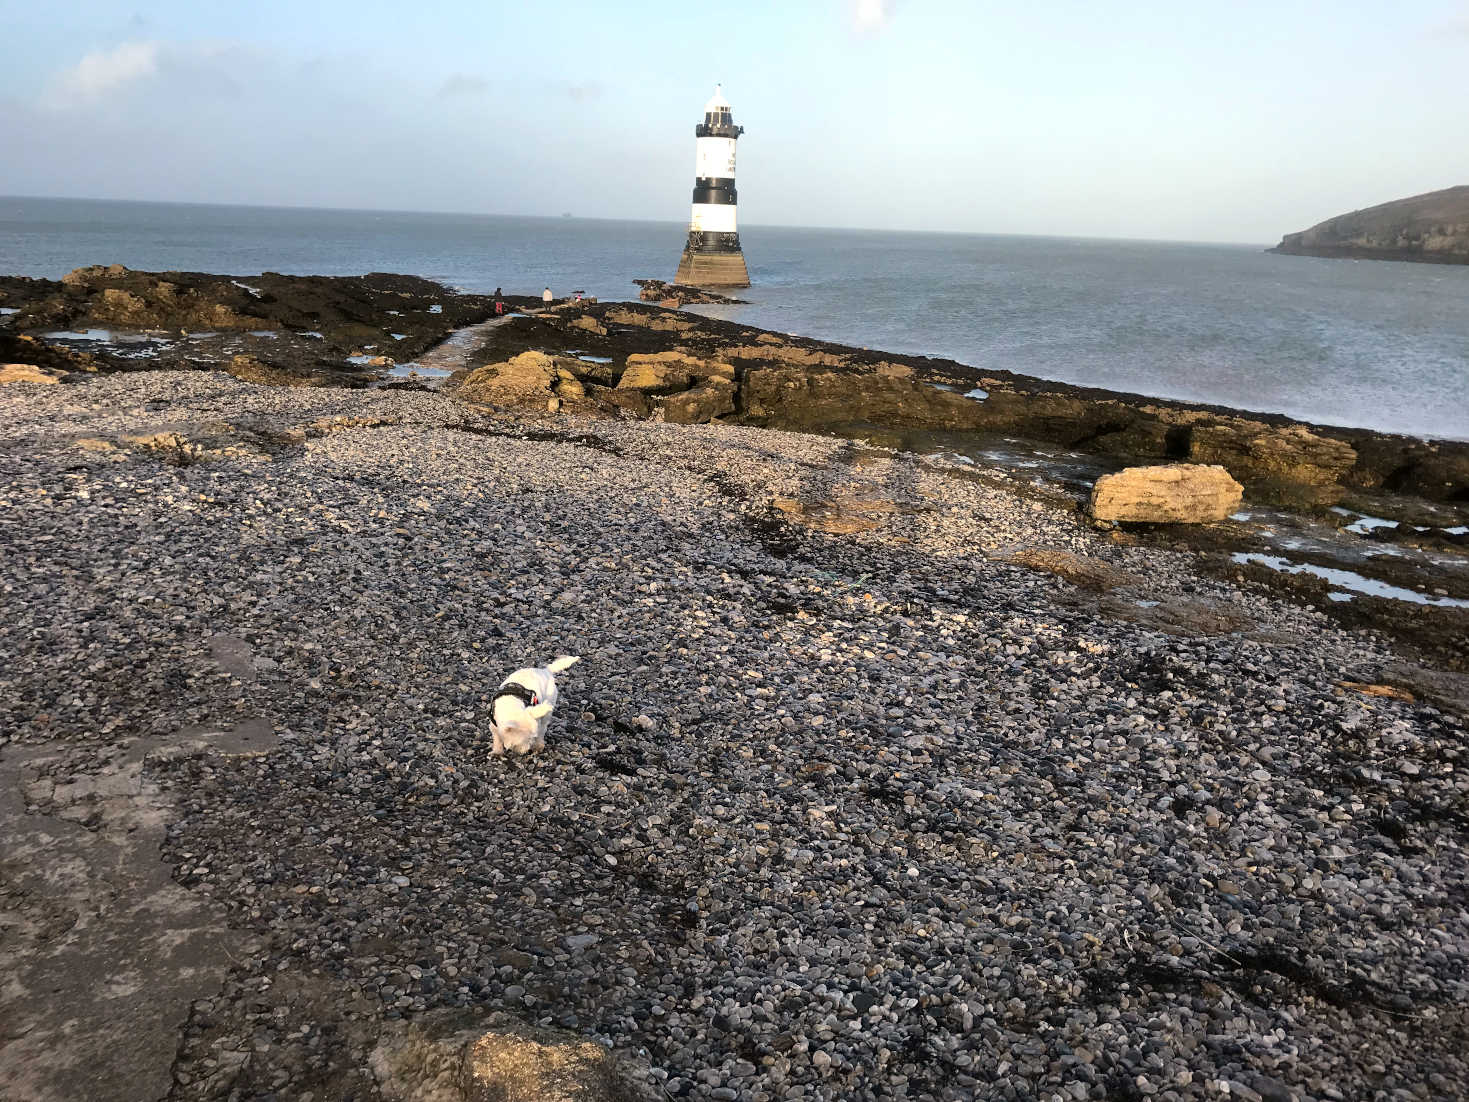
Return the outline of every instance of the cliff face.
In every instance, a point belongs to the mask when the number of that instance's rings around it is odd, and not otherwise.
[[[1378,205],[1332,218],[1301,232],[1286,235],[1271,252],[1334,258],[1379,259],[1442,263],[1469,264],[1469,185],[1462,185]]]

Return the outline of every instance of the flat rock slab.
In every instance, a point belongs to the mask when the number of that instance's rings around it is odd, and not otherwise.
[[[80,774],[61,768],[62,745],[8,750],[0,769],[0,952],[6,963],[0,984],[0,1096],[10,1102],[124,1102],[163,1097],[172,1085],[171,1069],[190,1003],[217,990],[227,966],[252,952],[249,938],[227,928],[221,906],[176,884],[159,852],[172,808],[168,797],[149,779],[145,767],[150,758],[210,752],[261,752],[275,743],[269,724],[247,723],[232,731],[201,731],[169,741],[137,740],[95,772]]]

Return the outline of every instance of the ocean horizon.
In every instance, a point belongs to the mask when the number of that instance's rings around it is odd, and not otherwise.
[[[860,230],[754,224],[740,227],[753,287],[735,292],[747,305],[696,309],[754,326],[900,353],[950,358],[983,370],[1002,370],[1085,386],[1292,416],[1303,420],[1452,439],[1469,439],[1469,267],[1288,257],[1267,253],[1265,245],[910,230]],[[603,299],[636,298],[634,278],[672,278],[687,227],[682,222],[113,200],[0,197],[0,273],[55,279],[82,265],[117,263],[143,270],[345,275],[384,271],[424,276],[465,291],[585,293]]]

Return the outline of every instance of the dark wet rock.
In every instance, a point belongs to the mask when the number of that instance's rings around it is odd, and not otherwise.
[[[16,333],[0,322],[0,363],[16,362],[34,365],[48,372],[63,375],[96,372],[100,366],[97,358],[88,352],[50,343],[30,334]]]
[[[1340,485],[1356,463],[1358,453],[1346,442],[1319,435],[1299,425],[1276,427],[1240,419],[1192,425],[1189,440],[1189,458],[1196,463],[1218,464],[1247,481],[1276,489],[1278,494],[1291,493],[1309,494],[1328,502],[1340,498]]]
[[[486,296],[461,295],[425,279],[377,273],[350,277],[301,277],[267,273],[250,277],[181,272],[152,273],[99,265],[75,270],[59,282],[6,279],[0,282],[7,306],[17,310],[0,329],[0,340],[8,331],[68,355],[80,352],[86,357],[71,368],[90,371],[218,368],[243,355],[238,371],[241,377],[268,384],[367,385],[384,364],[409,361],[443,340],[453,330],[491,316],[492,303]],[[123,336],[149,336],[150,340],[120,341],[68,340],[65,332],[101,328]],[[21,359],[0,345],[4,359]]]
[[[704,289],[652,279],[639,279],[632,281],[640,287],[639,296],[643,301],[658,303],[663,306],[681,306],[691,304],[743,304],[742,300]]]
[[[1017,551],[1009,556],[1008,561],[1055,575],[1084,588],[1105,591],[1120,587],[1137,585],[1142,581],[1139,577],[1104,560],[1063,550],[1042,548],[1030,548]]]
[[[986,419],[981,405],[952,391],[939,390],[908,378],[884,374],[849,371],[809,370],[797,367],[755,368],[745,373],[740,388],[740,409],[746,416],[771,424],[794,428],[815,428],[860,421],[883,425],[945,429],[979,429]]]

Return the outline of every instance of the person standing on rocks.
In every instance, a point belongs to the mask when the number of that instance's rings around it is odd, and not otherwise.
[[[495,315],[502,315],[504,311],[504,303],[501,288],[497,286],[493,298],[494,311]]]
[[[543,291],[543,292],[541,297],[545,308],[549,309],[553,301],[553,296],[548,286]]]

